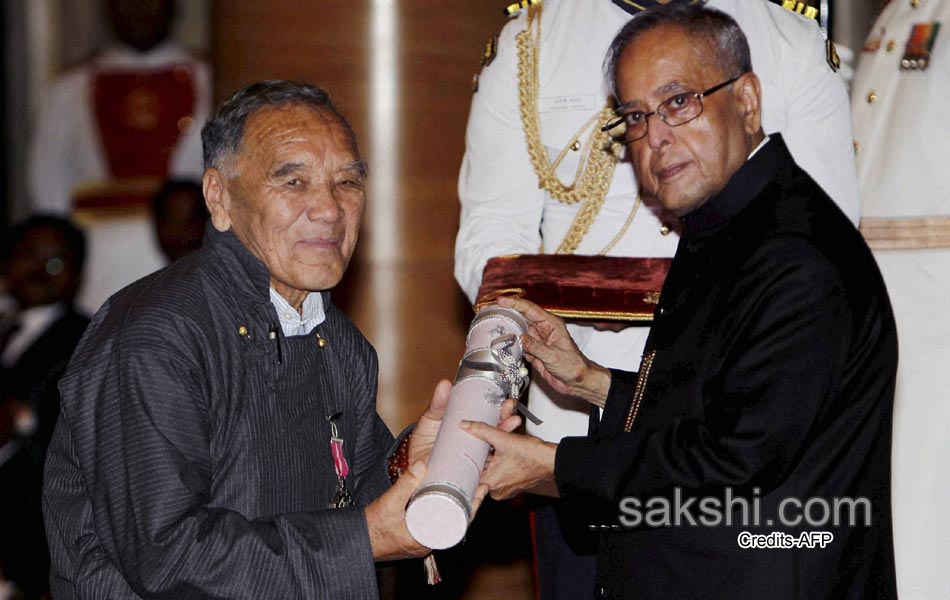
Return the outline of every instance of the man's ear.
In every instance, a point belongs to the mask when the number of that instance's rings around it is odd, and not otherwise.
[[[224,232],[229,230],[231,226],[230,212],[231,200],[226,185],[225,176],[216,168],[212,167],[205,170],[202,180],[203,193],[213,226],[219,231]]]
[[[740,104],[740,108],[745,128],[747,134],[752,135],[758,132],[761,128],[761,86],[758,78],[753,72],[748,72],[740,77],[735,83],[736,89],[736,96]]]

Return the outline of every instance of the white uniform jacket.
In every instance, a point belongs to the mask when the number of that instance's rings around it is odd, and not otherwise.
[[[950,441],[950,313],[946,312],[950,286],[950,247],[945,247],[874,249],[874,253],[887,285],[897,323],[900,359],[895,400],[892,485],[895,553],[899,593],[902,598],[950,598],[950,524],[943,514],[950,503]],[[950,2],[943,0],[921,0],[917,7],[907,0],[890,2],[873,27],[859,60],[852,89],[852,109],[864,229],[870,219],[890,219],[909,225],[909,219],[942,220],[945,232],[950,222],[950,113],[947,108],[950,91]],[[926,70],[901,70],[900,65],[914,25],[941,22]]]

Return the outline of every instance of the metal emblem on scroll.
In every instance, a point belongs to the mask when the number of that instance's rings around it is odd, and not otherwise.
[[[425,477],[409,502],[406,512],[407,527],[414,539],[428,548],[443,549],[456,545],[464,536],[471,518],[473,497],[489,452],[488,444],[462,431],[458,426],[462,420],[481,421],[494,426],[498,421],[501,407],[507,397],[517,398],[526,385],[528,370],[524,365],[520,335],[528,329],[527,321],[516,310],[491,305],[481,310],[472,322],[467,337],[465,353],[461,361],[440,430],[435,442]]]

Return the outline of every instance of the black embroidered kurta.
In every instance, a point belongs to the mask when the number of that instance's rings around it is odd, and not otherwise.
[[[604,597],[659,598],[893,598],[895,594],[889,487],[892,407],[897,358],[896,331],[886,291],[871,254],[857,231],[815,183],[795,165],[780,136],[775,136],[731,178],[725,189],[683,219],[684,232],[662,293],[645,351],[654,354],[650,370],[641,364],[643,395],[638,409],[631,410],[638,375],[616,371],[601,423],[589,438],[565,438],[557,452],[556,473],[561,495],[600,519],[598,525],[618,525],[620,499],[633,495],[645,506],[650,497],[674,498],[678,487],[683,501],[697,497],[690,509],[697,526],[652,526],[605,530],[600,539],[598,578]],[[868,498],[871,524],[853,527],[779,523],[778,506],[784,498],[798,498],[803,504],[811,498]],[[760,497],[760,527],[742,526],[737,517],[732,527],[699,525],[699,499],[710,496],[725,501],[727,487],[734,496]],[[757,534],[830,531],[835,540],[823,549],[742,549],[737,538],[742,530]],[[792,522],[806,511],[785,506]],[[631,432],[622,433],[633,412]],[[819,506],[811,516],[823,516]]]
[[[375,411],[377,361],[375,351],[349,320],[324,297],[328,319],[309,335],[284,338],[270,297],[267,269],[232,235],[208,228],[203,249],[118,293],[97,313],[62,382],[62,413],[49,453],[44,493],[46,522],[53,560],[52,589],[56,600],[75,598],[374,598],[378,594],[363,507],[388,488],[384,458],[393,438]],[[328,510],[337,485],[329,444],[330,428],[326,416],[342,412],[339,423],[350,468],[349,486],[358,506]],[[317,332],[330,343],[322,350],[316,343]],[[279,339],[268,339],[271,328]]]

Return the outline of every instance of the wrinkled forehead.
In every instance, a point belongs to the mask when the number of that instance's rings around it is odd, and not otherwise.
[[[238,157],[268,159],[276,153],[300,143],[317,143],[333,149],[348,161],[360,160],[359,149],[353,131],[342,117],[330,109],[311,106],[306,104],[295,103],[278,106],[269,106],[258,109],[248,116],[237,153]]]
[[[703,85],[706,79],[716,79],[720,70],[715,59],[715,48],[703,36],[695,35],[680,25],[662,24],[641,33],[627,45],[620,57],[617,69],[617,90],[621,104],[642,101],[655,100],[669,94],[688,89],[694,90]]]

